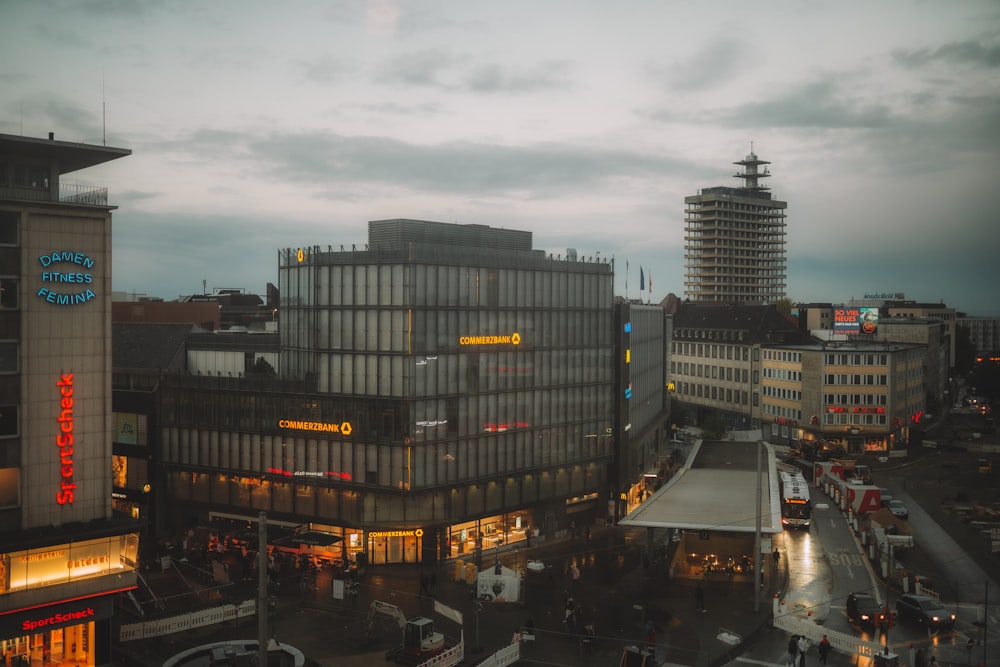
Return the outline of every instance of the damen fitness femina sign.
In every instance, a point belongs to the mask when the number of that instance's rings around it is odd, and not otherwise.
[[[95,261],[84,253],[64,250],[38,256],[43,270],[40,275],[42,285],[36,295],[48,302],[58,305],[75,305],[85,303],[97,297],[90,287],[94,281],[91,271],[95,265]]]

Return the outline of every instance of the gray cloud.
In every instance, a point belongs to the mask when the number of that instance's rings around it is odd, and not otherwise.
[[[1000,45],[992,44],[984,44],[979,41],[970,41],[952,42],[934,48],[912,49],[899,49],[892,52],[893,61],[901,66],[909,68],[918,68],[934,62],[942,62],[946,64],[966,64],[991,68],[1000,66]]]
[[[570,89],[573,84],[568,74],[572,64],[564,60],[546,60],[527,68],[520,68],[498,63],[471,62],[468,57],[436,50],[424,50],[397,57],[386,63],[380,68],[376,76],[378,81],[385,84],[402,84],[421,87],[430,87],[452,92],[481,93],[520,93]]]
[[[384,84],[403,84],[415,86],[429,86],[440,87],[444,85],[441,79],[442,75],[463,62],[460,57],[438,50],[425,50],[410,53],[394,58],[380,67],[375,76],[377,81]]]
[[[566,61],[547,61],[538,64],[529,70],[518,70],[496,64],[476,65],[466,76],[462,88],[470,92],[479,93],[522,93],[539,91],[566,90],[574,87],[568,74],[572,65]]]
[[[685,61],[675,62],[669,65],[658,63],[646,64],[645,69],[652,79],[669,90],[684,92],[705,90],[718,87],[728,82],[745,65],[739,56],[748,50],[747,44],[741,41],[729,38],[724,38],[705,45],[702,49]]]

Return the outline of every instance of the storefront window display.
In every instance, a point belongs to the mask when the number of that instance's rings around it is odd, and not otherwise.
[[[534,526],[531,513],[525,510],[483,518],[478,520],[454,525],[448,528],[448,550],[443,556],[447,558],[459,558],[468,554],[474,554],[477,549],[486,551],[517,543],[527,543],[528,529]]]

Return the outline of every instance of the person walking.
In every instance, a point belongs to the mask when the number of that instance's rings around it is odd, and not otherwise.
[[[827,665],[827,659],[831,646],[826,634],[824,634],[818,645],[819,661],[819,665]]]
[[[579,569],[576,563],[572,562],[569,567],[569,571],[574,589],[578,587],[579,582],[581,574]]]
[[[705,607],[704,596],[704,591],[699,581],[695,592],[696,598],[696,610],[704,613],[708,611]]]
[[[798,651],[798,641],[799,637],[797,635],[793,635],[790,639],[787,647],[788,653],[788,663],[789,667],[796,667]]]
[[[800,636],[797,643],[799,658],[799,667],[805,667],[805,662],[806,654],[810,646],[809,640],[804,636]]]
[[[780,559],[780,554],[778,548],[776,547],[772,555],[773,563],[773,570],[777,571]]]

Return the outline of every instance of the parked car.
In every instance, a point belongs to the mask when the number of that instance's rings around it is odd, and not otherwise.
[[[901,621],[906,621],[922,625],[930,629],[953,629],[956,618],[955,614],[945,609],[937,599],[928,596],[915,594],[903,594],[896,601],[897,618]]]
[[[880,496],[880,507],[888,507],[890,502],[893,498],[891,491],[887,488],[879,488]]]
[[[895,499],[889,501],[888,508],[895,518],[908,519],[908,509],[902,501]]]
[[[849,595],[846,602],[846,610],[848,619],[852,624],[864,630],[874,631],[881,623],[883,616],[883,612],[876,599],[871,595],[861,592],[856,592]]]

